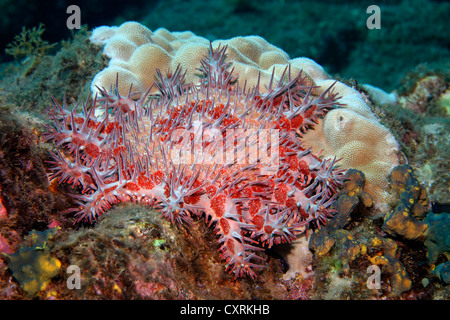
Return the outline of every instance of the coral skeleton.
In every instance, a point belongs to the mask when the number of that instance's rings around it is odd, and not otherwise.
[[[131,87],[127,95],[121,95],[117,89],[120,78],[109,90],[98,88],[101,95],[82,104],[82,110],[77,106],[70,111],[65,99],[61,105],[54,98],[51,113],[55,125],[47,127],[46,139],[54,142],[59,149],[52,156],[50,177],[80,190],[72,195],[78,207],[70,209],[78,221],[94,222],[113,205],[122,202],[135,202],[152,207],[174,224],[189,228],[194,217],[203,217],[217,234],[222,259],[226,261],[227,269],[237,277],[256,276],[254,269],[264,267],[264,259],[256,253],[277,244],[291,242],[307,230],[320,227],[335,213],[331,207],[344,180],[344,170],[339,168],[336,159],[323,159],[302,145],[302,135],[309,130],[330,110],[339,106],[337,93],[333,92],[333,85],[319,94],[314,94],[314,87],[301,72],[293,76],[289,67],[284,70],[285,75],[278,81],[272,79],[263,94],[258,85],[250,87],[239,82],[239,76],[233,73],[232,62],[227,62],[226,45],[215,49],[211,45],[208,53],[200,63],[198,84],[184,82],[185,71],[178,68],[172,72],[158,72],[158,79],[146,93],[135,94]]]

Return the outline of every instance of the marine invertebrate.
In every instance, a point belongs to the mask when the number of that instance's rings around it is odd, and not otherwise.
[[[337,211],[332,220],[322,229],[312,234],[309,244],[310,249],[318,256],[322,257],[329,253],[333,247],[338,247],[339,257],[355,257],[354,252],[364,251],[363,247],[356,249],[353,236],[348,230],[344,230],[344,227],[349,225],[351,221],[351,214],[360,202],[365,207],[371,207],[373,203],[369,195],[362,191],[365,181],[364,174],[354,169],[346,170],[347,181],[345,182],[338,199],[333,206]]]
[[[332,219],[322,228],[312,234],[309,245],[314,254],[314,261],[316,277],[328,281],[332,281],[333,273],[337,273],[341,276],[353,279],[367,278],[368,267],[372,265],[380,266],[381,276],[381,290],[375,290],[366,286],[365,282],[353,283],[352,288],[354,292],[366,298],[370,297],[381,298],[385,296],[398,297],[411,289],[413,295],[425,295],[421,281],[428,271],[428,267],[425,255],[425,251],[420,243],[424,236],[427,225],[420,220],[426,213],[426,193],[420,186],[414,176],[412,169],[407,165],[400,165],[393,170],[390,180],[392,193],[396,193],[397,204],[395,209],[384,215],[384,226],[380,225],[381,219],[374,219],[370,217],[368,208],[373,205],[372,200],[368,194],[362,191],[365,181],[365,177],[359,170],[347,170],[346,175],[350,180],[345,181],[338,198],[333,205],[337,212]],[[318,286],[319,292],[327,290],[328,283],[326,287]],[[439,231],[439,236],[446,233],[444,228]],[[411,240],[415,241],[415,246],[411,245]],[[437,238],[432,235],[433,242]]]
[[[429,205],[427,198],[426,190],[421,187],[414,175],[412,168],[407,165],[401,165],[393,169],[390,177],[393,192],[399,194],[398,206],[384,217],[383,230],[392,235],[397,236],[401,236],[407,239],[414,240],[422,237],[425,233],[428,227],[426,223],[422,221],[427,213],[427,209]]]
[[[228,46],[228,61],[233,63],[234,72],[240,76],[238,85],[257,86],[263,94],[271,82],[286,81],[287,73],[283,71],[289,65],[293,74],[302,71],[305,83],[315,85],[312,90],[314,94],[324,93],[334,82],[334,91],[339,94],[338,101],[344,108],[327,113],[323,119],[318,119],[318,123],[313,130],[308,130],[303,137],[304,144],[311,147],[314,153],[319,153],[328,158],[343,158],[341,165],[348,169],[354,168],[363,171],[366,177],[365,189],[373,198],[377,208],[387,211],[386,203],[389,198],[387,179],[391,170],[400,163],[397,156],[400,147],[393,135],[381,124],[373,113],[365,96],[341,82],[332,79],[319,64],[306,57],[290,58],[287,53],[258,36],[246,36],[212,41],[212,47],[217,48],[220,44]],[[187,83],[198,81],[197,73],[202,57],[208,52],[209,41],[188,31],[184,32],[170,32],[162,27],[153,31],[136,22],[128,21],[117,27],[102,26],[93,30],[90,40],[95,44],[104,46],[103,53],[110,58],[109,66],[96,75],[91,84],[91,89],[94,94],[99,92],[99,88],[109,88],[115,85],[117,73],[120,79],[118,90],[121,95],[127,95],[130,84],[137,91],[132,98],[137,99],[152,85],[157,77],[157,70],[175,70],[179,65],[186,72],[185,79]]]
[[[402,293],[411,290],[412,282],[406,269],[398,257],[399,255],[399,251],[398,246],[395,241],[389,238],[382,238],[374,237],[369,242],[369,248],[377,248],[381,250],[373,256],[368,256],[369,261],[374,265],[380,266],[390,274],[390,282],[392,289],[392,294],[399,297]]]
[[[137,101],[132,100],[131,88],[125,97],[116,88],[114,92],[101,91],[103,97],[84,104],[82,112],[68,110],[65,102],[61,105],[54,99],[52,114],[55,127],[49,127],[46,139],[51,140],[64,149],[53,154],[52,178],[81,188],[83,194],[73,194],[79,207],[72,209],[79,221],[94,221],[114,204],[121,202],[136,202],[148,205],[160,211],[163,217],[176,224],[190,224],[192,216],[205,215],[209,225],[214,224],[221,245],[220,250],[229,270],[237,277],[246,275],[255,276],[253,268],[261,267],[261,258],[254,252],[262,249],[258,244],[269,247],[282,242],[290,242],[311,226],[321,226],[333,212],[330,207],[344,178],[342,169],[336,168],[336,159],[320,159],[302,145],[298,137],[313,126],[317,120],[338,104],[332,86],[317,96],[313,92],[313,88],[301,72],[294,77],[289,68],[285,68],[287,82],[271,81],[265,93],[260,92],[259,87],[238,86],[239,78],[230,68],[232,63],[226,61],[227,46],[214,49],[210,46],[209,53],[201,62],[199,84],[184,84],[184,72],[179,68],[164,75],[158,71],[158,80],[155,85],[160,94],[151,96],[152,87]]]
[[[61,263],[57,258],[52,256],[46,246],[47,240],[52,238],[56,234],[52,228],[44,232],[41,232],[33,230],[27,237],[27,241],[31,242],[31,246],[21,246],[18,251],[13,254],[9,255],[8,267],[12,272],[13,277],[20,283],[20,287],[31,297],[40,291],[46,288],[52,278],[59,274]]]

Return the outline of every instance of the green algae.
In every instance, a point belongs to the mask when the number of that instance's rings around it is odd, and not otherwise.
[[[33,56],[39,59],[46,54],[49,50],[57,45],[56,43],[49,44],[51,43],[42,39],[42,36],[45,31],[44,24],[40,23],[38,27],[34,27],[30,29],[23,27],[21,33],[15,36],[13,42],[9,43],[5,49],[5,53],[13,56],[15,60],[19,60],[28,57]]]

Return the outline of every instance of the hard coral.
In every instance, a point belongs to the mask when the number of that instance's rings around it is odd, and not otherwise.
[[[324,120],[318,125],[316,130],[308,133],[307,137],[307,141],[314,151],[323,150],[326,155],[332,154],[342,159],[343,166],[347,168],[352,168],[363,171],[367,180],[365,190],[374,198],[376,206],[384,210],[387,208],[386,203],[389,198],[387,191],[388,187],[387,177],[394,164],[398,162],[397,151],[398,153],[398,144],[394,137],[386,128],[376,121],[363,116],[355,111],[346,109],[336,109],[329,112]]]
[[[155,84],[160,94],[151,96],[152,87],[139,101],[133,101],[131,89],[127,96],[102,90],[103,98],[94,100],[91,105],[83,104],[83,112],[68,111],[65,103],[61,107],[55,100],[52,115],[56,125],[45,136],[65,149],[53,155],[52,178],[81,188],[83,195],[73,195],[80,207],[72,209],[79,221],[94,221],[114,204],[120,202],[137,202],[156,208],[166,218],[176,224],[191,224],[191,217],[205,215],[209,225],[214,224],[221,246],[222,257],[227,261],[227,267],[237,277],[245,275],[256,276],[252,268],[261,267],[261,258],[254,253],[262,248],[258,244],[268,247],[283,242],[290,242],[306,229],[324,223],[333,212],[330,208],[338,188],[342,185],[343,171],[335,167],[336,159],[320,159],[303,146],[298,138],[336,105],[337,95],[329,88],[319,95],[313,94],[313,88],[301,72],[293,78],[289,69],[285,69],[287,83],[271,81],[265,93],[260,92],[259,86],[239,88],[239,78],[229,68],[232,64],[226,61],[226,46],[214,50],[211,46],[198,71],[202,74],[199,84],[184,84],[184,75],[180,68],[164,76],[158,71],[159,81]]]
[[[157,77],[157,70],[174,70],[179,66],[186,71],[185,80],[189,83],[198,81],[197,71],[203,56],[209,51],[209,41],[190,32],[170,32],[162,27],[153,32],[144,26],[136,22],[126,22],[118,27],[108,27],[104,26],[95,28],[89,40],[95,44],[105,46],[103,53],[110,58],[109,67],[100,72],[92,81],[91,90],[96,93],[103,88],[109,88],[115,84],[116,75],[119,74],[120,80],[118,90],[120,94],[126,95],[131,84],[132,84],[137,94],[143,94],[154,82]],[[267,84],[271,77],[274,65],[283,66],[274,74],[278,80],[288,62],[289,58],[285,52],[257,36],[238,37],[228,40],[217,40],[212,43],[213,49],[220,45],[228,45],[228,59],[233,62],[233,67],[243,83],[246,79],[248,86],[256,85],[259,73],[261,75],[261,83]]]
[[[282,80],[286,81],[285,67],[289,65],[292,72],[302,72],[305,83],[313,85],[313,94],[323,93],[334,83],[335,92],[339,93],[338,101],[346,108],[329,112],[323,119],[319,119],[315,130],[308,130],[302,139],[306,146],[311,146],[313,152],[331,158],[343,158],[341,165],[347,169],[354,168],[363,171],[367,179],[365,190],[374,198],[376,208],[387,211],[386,203],[389,199],[387,178],[390,172],[399,162],[397,155],[400,147],[393,135],[381,124],[372,112],[367,100],[361,93],[341,82],[331,79],[321,66],[309,58],[301,57],[290,59],[286,52],[274,46],[259,36],[248,36],[222,40],[214,40],[211,47],[216,48],[221,44],[228,46],[228,61],[233,63],[234,72],[239,75],[239,86],[258,86],[261,92],[265,92],[270,82]],[[157,69],[174,71],[179,65],[186,72],[185,79],[187,83],[198,82],[197,69],[203,56],[208,52],[208,39],[197,36],[191,32],[170,32],[163,28],[152,31],[137,22],[126,22],[117,27],[108,27],[104,26],[94,29],[90,41],[98,45],[104,45],[104,52],[110,59],[108,67],[96,75],[91,84],[92,93],[98,93],[103,88],[112,88],[119,76],[119,94],[126,95],[131,84],[136,91],[135,98],[140,97],[157,79]]]

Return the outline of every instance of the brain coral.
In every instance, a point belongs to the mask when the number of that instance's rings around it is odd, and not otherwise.
[[[343,108],[332,110],[318,123],[315,130],[309,130],[304,136],[304,142],[312,148],[313,152],[320,153],[327,158],[335,156],[342,158],[341,165],[346,168],[353,168],[363,171],[366,177],[366,190],[374,198],[376,207],[386,209],[385,204],[389,197],[386,191],[388,186],[387,178],[392,168],[399,164],[398,156],[399,145],[394,137],[377,119],[362,94],[342,83],[331,78],[320,65],[308,58],[302,57],[290,59],[287,53],[258,36],[246,36],[223,40],[214,40],[211,47],[216,48],[220,45],[227,45],[227,60],[233,63],[234,73],[239,74],[240,86],[259,86],[261,92],[265,92],[273,73],[275,82],[286,75],[285,68],[288,64],[294,74],[302,70],[307,81],[314,85],[315,94],[323,93],[333,82]],[[201,59],[208,53],[209,41],[190,32],[170,32],[163,28],[152,31],[137,22],[126,22],[118,27],[101,26],[93,30],[90,40],[95,44],[104,46],[104,54],[110,58],[109,66],[96,75],[92,82],[91,89],[93,93],[99,93],[101,88],[109,89],[114,86],[118,76],[119,94],[126,95],[132,85],[133,91],[144,92],[152,85],[157,77],[157,70],[166,71],[174,71],[179,66],[186,71],[185,79],[187,83],[200,81],[197,74]]]

